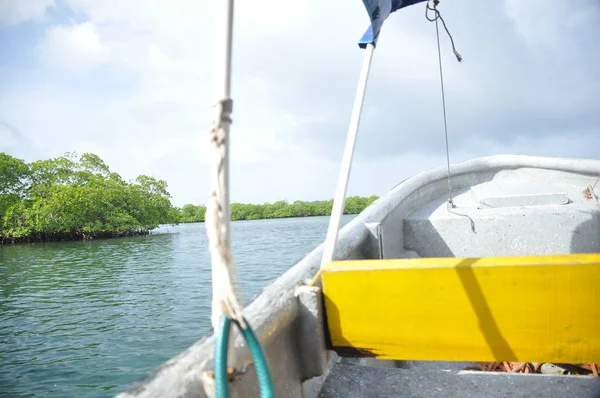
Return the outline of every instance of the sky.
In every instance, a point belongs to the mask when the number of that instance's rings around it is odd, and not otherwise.
[[[127,180],[144,173],[167,181],[174,205],[206,203],[209,176],[208,133],[211,123],[215,38],[215,0],[0,0],[0,151],[28,161],[60,156],[66,152],[95,153]],[[439,7],[464,61],[457,63],[447,36],[441,33],[451,163],[501,153],[596,158],[600,152],[600,41],[600,0],[496,0],[492,1],[442,0]],[[298,1],[255,0],[235,2],[232,92],[234,103],[231,146],[231,201],[246,203],[328,199],[333,198],[364,51],[356,45],[370,21],[360,0]],[[348,195],[381,195],[409,176],[446,163],[435,25],[425,19],[423,2],[394,13],[385,22],[374,54],[348,191]]]

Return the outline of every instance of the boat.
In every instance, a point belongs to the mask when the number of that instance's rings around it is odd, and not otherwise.
[[[455,274],[461,259],[470,258],[503,262],[508,257],[522,262],[524,255],[539,260],[573,262],[572,268],[586,262],[593,264],[589,276],[600,277],[600,235],[600,208],[597,196],[592,189],[600,174],[600,160],[537,157],[522,155],[498,155],[474,159],[452,165],[453,199],[456,207],[447,211],[447,177],[445,167],[422,172],[406,180],[381,197],[345,226],[340,233],[335,259],[357,269],[365,259],[399,261],[419,267],[421,261],[445,261]],[[253,326],[269,363],[276,396],[300,398],[317,397],[503,397],[507,396],[584,397],[600,397],[600,377],[465,371],[474,361],[393,360],[379,359],[351,347],[335,347],[328,336],[320,288],[306,285],[319,270],[323,248],[322,244],[263,290],[244,310],[244,315]],[[176,397],[211,397],[215,336],[208,336],[157,369],[147,378],[121,394],[117,398]],[[571,296],[553,298],[558,301],[573,302],[573,308],[582,308],[574,316],[586,316],[596,333],[585,343],[597,358],[600,345],[600,291],[597,277],[580,286],[565,285],[565,294],[571,288]],[[239,366],[231,384],[233,397],[259,397],[257,382],[247,349],[239,337],[235,346]],[[505,291],[507,301],[516,306],[515,311],[535,305],[526,300],[543,293],[539,286],[526,286],[522,290]],[[400,322],[420,324],[428,322],[410,318],[410,314],[394,313],[391,328]],[[427,310],[420,301],[399,291],[406,303],[426,315]],[[528,340],[526,329],[513,338]],[[491,296],[490,286],[484,286],[482,296]],[[467,335],[470,324],[466,323],[463,332]],[[361,286],[362,291],[378,286]],[[483,333],[476,326],[473,335]]]
[[[250,397],[328,398],[341,397],[600,397],[598,366],[600,362],[600,243],[599,160],[504,154],[473,159],[451,165],[448,152],[446,167],[424,171],[407,179],[382,196],[339,231],[339,226],[372,53],[383,21],[393,11],[425,0],[388,1],[364,0],[372,23],[359,45],[366,50],[327,236],[323,243],[268,286],[244,309],[238,308],[233,282],[228,217],[228,132],[232,108],[229,96],[233,0],[224,0],[223,19],[222,74],[211,138],[214,151],[213,183],[206,215],[213,267],[213,326],[215,333],[200,340],[116,397],[121,398],[179,397],[202,398]],[[434,0],[432,22],[441,19]],[[230,335],[231,323],[238,328]]]

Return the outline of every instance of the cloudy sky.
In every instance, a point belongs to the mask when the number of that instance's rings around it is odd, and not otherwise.
[[[0,0],[0,150],[29,161],[58,156],[68,151],[96,153],[126,179],[145,173],[168,181],[174,204],[204,203],[208,189],[207,137],[211,117],[215,0]],[[457,64],[445,33],[442,38],[451,156],[453,162],[490,154],[509,153],[597,158],[600,151],[600,43],[600,0],[496,0],[492,1],[442,0],[440,7],[464,61]],[[369,22],[361,0],[237,1],[234,31],[232,158],[232,201],[261,203],[266,201],[328,199],[333,195],[363,53],[356,44]],[[385,24],[374,57],[348,194],[381,195],[406,177],[424,169],[446,164],[434,24],[425,20],[423,3],[392,14]]]

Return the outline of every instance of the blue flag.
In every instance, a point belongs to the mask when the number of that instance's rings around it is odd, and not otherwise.
[[[375,45],[384,21],[385,21],[390,14],[400,9],[427,0],[363,0],[371,21],[371,24],[359,42],[359,48],[366,48],[367,44],[371,44]]]

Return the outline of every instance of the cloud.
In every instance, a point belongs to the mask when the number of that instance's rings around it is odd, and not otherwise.
[[[15,157],[22,158],[33,151],[30,141],[25,137],[13,126],[0,120],[0,152],[8,153]]]
[[[28,0],[24,1],[6,0],[0,1],[0,28],[1,28],[33,20],[39,20],[44,18],[48,8],[54,5],[54,0]]]
[[[575,44],[584,42],[586,38],[580,33],[597,31],[597,26],[600,15],[600,11],[597,0],[583,0],[575,2],[561,1],[548,2],[541,0],[531,0],[524,2],[517,0],[505,0],[506,15],[513,21],[516,30],[526,42],[528,46],[533,47],[543,45],[547,49],[555,50],[559,52],[567,50]],[[591,43],[594,40],[590,37],[587,42]]]
[[[4,67],[14,79],[0,80],[0,118],[16,128],[28,141],[25,158],[57,156],[67,151],[96,152],[127,179],[143,173],[167,179],[176,204],[204,202],[208,188],[207,141],[213,98],[215,11],[213,1],[180,1],[175,5],[159,0],[63,0],[50,16],[45,12],[53,2],[39,2],[37,8],[1,24],[8,30],[23,21],[36,19],[43,32],[36,45],[20,50],[32,53],[27,64],[10,60]],[[363,54],[356,44],[369,22],[361,1],[316,1],[286,2],[259,0],[237,3],[234,20],[232,160],[232,200],[246,202],[328,198],[333,194]],[[455,62],[446,32],[440,30],[452,161],[502,152],[591,157],[597,154],[600,120],[596,105],[600,84],[595,69],[599,61],[600,8],[596,0],[506,1],[476,7],[464,0],[439,6],[465,62]],[[357,146],[349,194],[381,194],[411,174],[428,167],[446,164],[435,26],[424,18],[424,3],[393,14],[385,24],[374,56]]]
[[[71,25],[56,25],[48,29],[45,36],[40,44],[40,54],[42,65],[58,68],[63,68],[69,70],[85,70],[100,66],[104,63],[110,55],[108,47],[102,43],[94,25],[89,22]]]
[[[510,18],[497,18],[492,15],[503,15],[505,11],[499,3],[469,9],[468,18],[457,11],[465,10],[458,2],[455,7],[442,10],[458,48],[465,58],[462,64],[456,63],[444,31],[441,37],[450,140],[453,148],[475,151],[486,140],[496,145],[513,143],[518,137],[578,136],[591,129],[598,129],[600,122],[594,98],[600,87],[593,65],[600,61],[600,51],[589,51],[599,46],[591,41],[600,33],[600,24],[571,25],[568,31],[550,23],[554,20],[553,2],[545,2],[545,7],[532,8],[520,5],[525,2],[512,2],[508,14],[520,16],[516,28]],[[440,153],[443,149],[443,124],[434,27],[418,15],[422,10],[413,8],[384,28],[379,46],[375,52],[361,127],[358,154],[367,158],[396,155],[410,149],[428,153]],[[308,89],[295,91],[304,101],[306,113],[321,112],[326,103],[335,108],[335,98],[351,98],[351,94],[340,87],[348,84],[348,76],[338,82],[332,76],[341,63],[323,63]],[[343,111],[349,119],[350,104],[346,99],[337,114],[339,119],[331,118],[328,123],[310,121],[297,136],[325,156],[336,156],[335,148],[341,148],[344,132],[334,133],[334,126],[342,125]],[[537,17],[540,25],[560,32],[562,45],[543,50],[530,48],[531,41],[539,37],[534,28],[527,29],[524,21]],[[562,17],[568,20],[577,19],[582,11],[576,7],[559,7],[563,12]],[[328,87],[319,100],[313,101],[310,90],[316,87]],[[347,65],[353,68],[357,77],[359,61]],[[581,46],[582,36],[589,37],[588,46]],[[589,31],[589,25],[593,27],[595,34]]]

